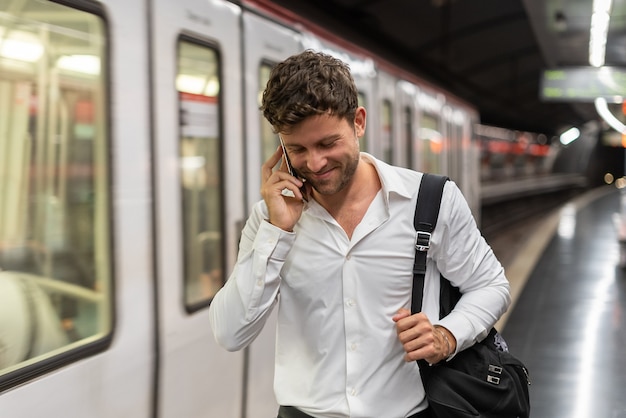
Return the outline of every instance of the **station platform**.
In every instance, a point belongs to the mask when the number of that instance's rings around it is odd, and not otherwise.
[[[618,231],[614,222],[615,215],[620,213],[621,192],[615,186],[603,186],[579,196],[539,222],[520,228],[516,237],[514,232],[506,236],[510,243],[500,242],[491,243],[497,255],[501,258],[511,284],[513,304],[497,326],[507,341],[511,352],[524,361],[530,372],[531,418],[626,418],[626,282],[626,271],[621,264]]]

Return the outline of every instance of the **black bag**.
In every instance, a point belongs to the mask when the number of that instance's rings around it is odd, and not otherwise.
[[[471,417],[494,418],[506,418],[510,417],[529,418],[530,406],[528,386],[530,383],[527,370],[522,362],[509,353],[504,340],[493,327],[485,339],[462,351],[449,361],[443,361],[430,367],[424,360],[418,361],[421,375],[427,398],[434,417],[441,418]],[[411,312],[416,313],[421,311],[426,267],[426,253],[429,247],[430,235],[436,225],[443,188],[448,177],[424,173],[420,188],[414,222],[417,233]],[[440,274],[441,287],[440,302],[440,319],[449,314],[460,297],[460,291]]]

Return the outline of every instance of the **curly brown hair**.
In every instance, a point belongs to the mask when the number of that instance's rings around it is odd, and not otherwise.
[[[275,66],[272,70],[265,90],[263,94],[261,109],[265,118],[269,121],[275,132],[289,133],[292,127],[303,121],[306,117],[327,113],[333,116],[346,119],[349,123],[353,123],[358,105],[358,92],[348,65],[342,61],[324,53],[307,50],[290,57]]]

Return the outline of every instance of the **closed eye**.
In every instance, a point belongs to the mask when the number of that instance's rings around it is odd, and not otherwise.
[[[338,140],[333,140],[333,141],[321,143],[320,146],[320,147],[325,148],[330,148],[336,145],[337,141]]]
[[[289,152],[292,154],[299,154],[303,153],[306,149],[302,147],[289,147]]]

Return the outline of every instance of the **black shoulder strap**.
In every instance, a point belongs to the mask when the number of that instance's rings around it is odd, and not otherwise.
[[[420,185],[414,219],[414,224],[416,231],[416,241],[415,245],[416,251],[413,272],[413,283],[411,313],[421,312],[426,266],[427,252],[429,248],[431,235],[437,222],[444,185],[449,178],[446,176],[424,173]]]

